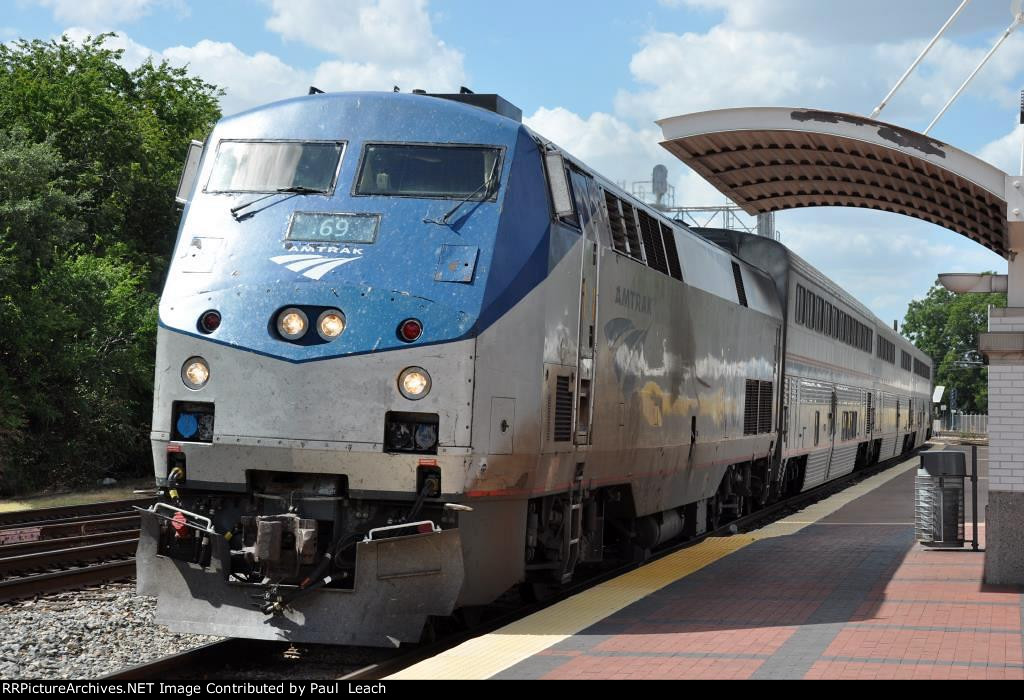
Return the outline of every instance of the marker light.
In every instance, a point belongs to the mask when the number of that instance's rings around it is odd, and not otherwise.
[[[412,400],[417,400],[423,398],[429,393],[431,386],[431,380],[430,376],[425,369],[418,367],[409,367],[402,371],[399,377],[398,387],[402,395],[406,398]]]
[[[344,314],[340,311],[332,309],[328,309],[320,314],[317,323],[317,331],[322,339],[328,341],[335,339],[343,333],[346,327],[346,322]]]
[[[207,363],[202,357],[192,357],[187,360],[182,367],[181,373],[182,379],[186,386],[193,390],[199,390],[209,381],[210,371]]]
[[[211,333],[217,330],[221,323],[221,317],[220,313],[214,310],[209,310],[202,314],[199,321],[199,327],[201,332],[206,333]]]
[[[422,323],[416,319],[406,319],[399,324],[398,331],[399,338],[405,342],[413,342],[421,337],[423,330]]]
[[[288,340],[297,340],[305,334],[308,326],[308,319],[306,315],[302,310],[295,308],[289,308],[284,310],[278,315],[277,322],[277,328],[282,337]]]

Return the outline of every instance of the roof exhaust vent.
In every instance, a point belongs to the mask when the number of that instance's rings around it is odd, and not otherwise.
[[[462,86],[459,94],[445,93],[441,94],[435,93],[425,93],[429,96],[458,102],[487,110],[516,121],[522,122],[522,110],[496,94],[477,94]]]

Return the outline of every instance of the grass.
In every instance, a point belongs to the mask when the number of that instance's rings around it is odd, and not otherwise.
[[[141,497],[132,492],[136,489],[153,489],[153,479],[138,479],[124,482],[114,486],[94,489],[86,491],[80,491],[56,494],[50,494],[5,500],[0,499],[0,513],[42,508],[57,507],[107,501],[128,499]]]

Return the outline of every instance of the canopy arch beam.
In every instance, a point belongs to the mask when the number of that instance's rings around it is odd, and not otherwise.
[[[978,158],[918,132],[855,115],[817,110],[785,108],[740,108],[690,114],[659,120],[664,137],[663,146],[751,215],[814,206],[849,206],[893,212],[924,220],[965,236],[1005,257],[1013,257],[1019,248],[1011,242],[1011,231],[1024,226],[1024,178],[1010,175]]]

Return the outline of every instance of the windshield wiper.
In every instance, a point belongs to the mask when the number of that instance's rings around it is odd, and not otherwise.
[[[495,157],[495,161],[489,173],[482,184],[473,192],[458,202],[439,219],[424,218],[422,222],[445,226],[447,226],[450,218],[454,213],[460,209],[462,205],[473,199],[485,189],[484,195],[479,199],[482,201],[488,198],[495,184],[496,174],[499,159]]]
[[[325,190],[301,186],[291,186],[277,189],[271,192],[230,209],[230,213],[236,221],[240,219],[238,213],[252,205],[273,196],[280,194],[326,194]]]

